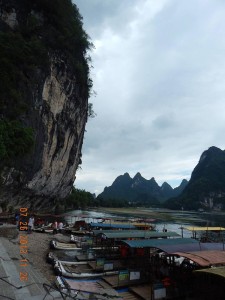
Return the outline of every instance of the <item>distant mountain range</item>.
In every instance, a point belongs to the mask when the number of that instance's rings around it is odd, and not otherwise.
[[[98,198],[103,200],[103,203],[110,200],[111,206],[117,200],[122,200],[130,203],[134,206],[144,205],[148,206],[155,205],[162,206],[173,209],[198,210],[198,209],[209,210],[225,210],[225,151],[213,146],[203,152],[197,164],[192,173],[190,181],[184,180],[181,183],[179,187],[173,189],[169,184],[165,182],[160,187],[153,177],[149,180],[142,177],[140,173],[138,173],[132,178],[126,173],[117,177],[111,186],[105,188]]]
[[[184,179],[181,183],[179,187],[173,189],[169,184],[165,182],[160,187],[157,183],[154,178],[154,177],[149,180],[146,179],[138,172],[132,179],[128,173],[126,173],[117,177],[111,186],[105,187],[104,191],[97,197],[107,200],[108,199],[118,199],[125,200],[137,205],[142,204],[147,204],[156,205],[161,203],[159,202],[163,202],[172,197],[175,197],[181,194],[181,193],[187,185],[188,181]]]
[[[191,176],[190,180],[188,184],[183,191],[178,197],[170,199],[165,203],[166,207],[174,209],[189,209],[220,210],[225,210],[225,151],[213,146],[207,150],[203,152],[198,163],[194,169]]]

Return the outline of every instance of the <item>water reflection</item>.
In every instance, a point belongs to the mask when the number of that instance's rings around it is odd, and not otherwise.
[[[93,223],[101,221],[106,218],[134,218],[143,218],[142,212],[145,212],[145,218],[149,218],[148,211],[150,216],[152,212],[157,213],[157,217],[155,223],[157,231],[163,231],[165,228],[168,231],[174,231],[181,235],[181,227],[192,226],[214,226],[225,227],[225,213],[205,213],[182,211],[174,211],[159,209],[139,209],[136,214],[120,213],[120,214],[100,212],[96,211],[88,211],[78,210],[70,211],[66,220],[69,223],[75,223],[75,221],[82,219],[86,219],[87,222],[93,222]],[[183,234],[184,237],[191,237],[192,233],[184,229]]]

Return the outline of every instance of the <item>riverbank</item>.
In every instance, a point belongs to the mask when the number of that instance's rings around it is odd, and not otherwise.
[[[9,227],[11,229],[3,232],[5,233],[0,235],[0,251],[1,255],[0,260],[0,271],[1,275],[0,286],[0,299],[7,298],[7,299],[22,300],[26,299],[33,300],[40,300],[44,298],[49,300],[55,297],[54,299],[63,299],[57,291],[51,291],[51,295],[47,295],[43,284],[52,284],[55,280],[55,276],[52,269],[52,266],[47,264],[46,259],[46,255],[49,250],[49,243],[52,238],[52,236],[46,234],[36,233],[28,234],[22,231],[17,231],[16,226],[3,224],[2,229]]]
[[[96,212],[102,215],[119,216],[128,218],[132,217],[136,218],[151,219],[155,219],[157,223],[176,223],[181,225],[210,226],[220,226],[225,227],[225,212],[212,211],[212,212],[185,211],[154,208],[153,209],[149,208],[144,208],[140,207],[136,208],[107,208],[97,208],[89,209],[90,214],[94,211],[96,216]],[[85,213],[84,211],[81,213]]]
[[[157,210],[153,210],[149,208],[111,208],[104,207],[100,208],[95,208],[94,210],[97,212],[106,213],[115,215],[119,215],[125,217],[131,217],[129,216],[136,217],[152,219],[172,220],[172,216],[170,215],[171,211],[165,209],[164,211],[163,209]]]
[[[38,270],[42,275],[45,282],[51,283],[55,281],[55,275],[53,269],[51,265],[47,263],[46,258],[47,254],[51,251],[49,246],[52,239],[63,241],[69,241],[69,237],[63,235],[59,233],[54,235],[52,234],[33,232],[31,234],[27,234],[27,232],[19,231],[14,226],[10,226],[10,231],[4,231],[4,236],[2,233],[0,236],[3,242],[5,238],[4,246],[6,249],[7,253],[11,253],[12,259],[17,260],[26,259],[28,263],[26,263],[29,268],[33,268]]]

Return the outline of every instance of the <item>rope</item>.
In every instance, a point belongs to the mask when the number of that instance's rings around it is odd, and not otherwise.
[[[63,299],[67,299],[65,298],[70,297],[71,299],[75,299],[77,296],[79,292],[77,290],[77,292],[74,296],[70,294],[63,292],[57,287],[44,283],[43,286],[47,293],[46,294],[44,298],[42,299],[44,300],[48,294],[49,295],[53,297],[54,300],[54,298],[50,293],[51,288],[53,290],[54,290],[58,291],[61,295]],[[85,300],[84,298],[83,300]]]

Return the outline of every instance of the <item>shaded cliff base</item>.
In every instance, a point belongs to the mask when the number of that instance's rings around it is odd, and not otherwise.
[[[57,204],[57,199],[53,197],[49,197],[37,195],[34,195],[29,191],[24,190],[23,192],[5,190],[1,190],[0,195],[0,212],[13,212],[17,210],[22,207],[26,207],[27,208],[31,211],[48,212],[55,212]]]

